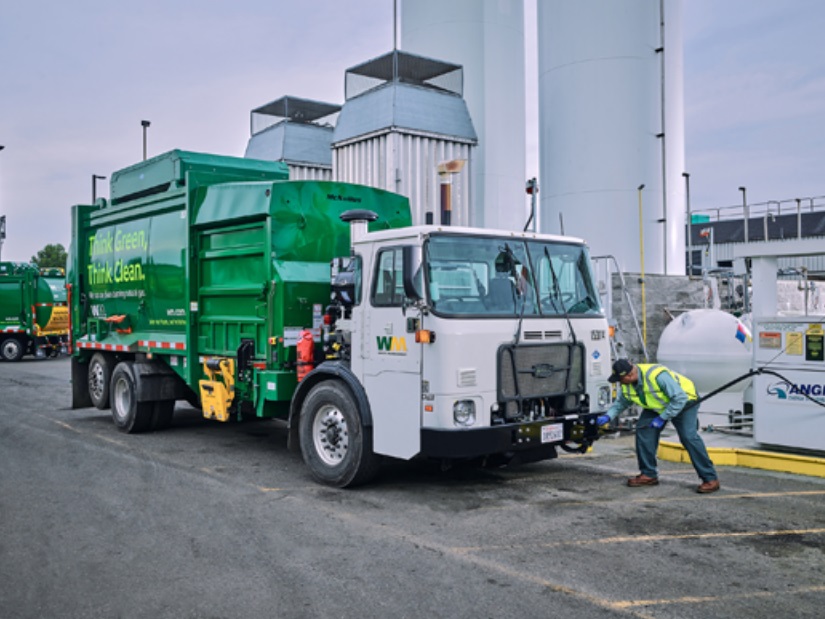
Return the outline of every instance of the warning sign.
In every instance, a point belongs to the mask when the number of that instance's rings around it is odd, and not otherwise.
[[[776,349],[778,350],[782,348],[782,334],[779,332],[759,332],[759,347],[762,349]]]

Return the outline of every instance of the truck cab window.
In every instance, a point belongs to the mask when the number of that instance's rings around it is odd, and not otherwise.
[[[402,276],[403,256],[401,248],[393,248],[379,251],[377,265],[372,288],[372,302],[374,306],[386,307],[395,306],[401,307],[405,299]]]

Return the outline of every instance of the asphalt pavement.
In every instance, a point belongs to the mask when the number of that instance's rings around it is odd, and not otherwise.
[[[222,424],[201,419],[199,412],[179,402],[171,430],[141,435],[124,435],[113,426],[109,412],[92,409],[70,410],[69,361],[64,359],[0,363],[0,618],[166,618],[437,618],[562,617],[731,618],[822,617],[825,595],[825,478],[720,466],[721,491],[709,496],[694,493],[698,480],[689,463],[661,462],[660,486],[632,489],[623,482],[637,473],[632,436],[602,439],[590,453],[515,468],[485,469],[461,465],[446,471],[430,462],[388,462],[374,484],[353,490],[336,490],[314,484],[297,453],[288,452],[283,424],[265,421]]]

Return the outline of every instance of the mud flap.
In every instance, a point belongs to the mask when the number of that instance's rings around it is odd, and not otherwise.
[[[71,360],[72,409],[85,408],[93,406],[89,393],[88,380],[88,363],[80,363],[78,359],[73,356]]]

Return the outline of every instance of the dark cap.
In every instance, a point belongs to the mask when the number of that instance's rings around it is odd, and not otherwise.
[[[619,382],[620,378],[632,371],[633,366],[628,359],[621,358],[614,363],[612,367],[613,372],[607,380],[612,383]]]

